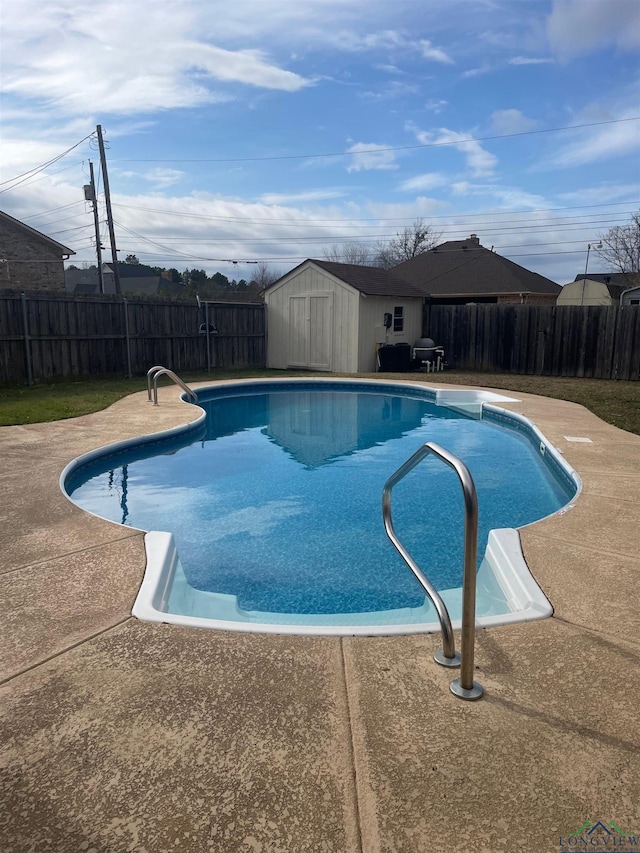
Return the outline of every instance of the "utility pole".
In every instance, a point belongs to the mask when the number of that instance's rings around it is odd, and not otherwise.
[[[105,196],[105,200],[113,266],[115,290],[116,294],[121,294],[120,278],[119,273],[116,244],[111,205],[110,193],[103,137],[101,124],[96,126],[98,140]]]
[[[104,282],[102,264],[101,244],[99,226],[99,221],[97,203],[97,196],[95,184],[93,164],[89,159],[90,177],[90,184],[84,186],[85,200],[90,201],[93,207],[95,236],[96,238],[96,251],[98,271],[99,287],[99,292],[104,295]]]

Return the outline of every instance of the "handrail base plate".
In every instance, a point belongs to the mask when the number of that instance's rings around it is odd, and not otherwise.
[[[439,649],[434,654],[434,658],[435,662],[442,666],[452,668],[460,667],[461,663],[461,656],[459,652],[455,652],[454,657],[446,657],[443,649]]]
[[[474,680],[472,683],[472,688],[463,688],[460,683],[460,679],[454,679],[450,685],[450,691],[457,697],[465,700],[474,701],[480,699],[484,694],[484,688]]]

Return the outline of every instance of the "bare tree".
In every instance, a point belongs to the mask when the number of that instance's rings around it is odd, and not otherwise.
[[[374,256],[370,248],[365,244],[354,242],[340,244],[334,243],[328,248],[323,249],[323,258],[328,261],[344,263],[363,266],[372,265],[374,260]]]
[[[281,273],[277,270],[269,266],[266,262],[262,261],[257,264],[253,275],[252,276],[252,283],[255,283],[261,291],[275,282],[281,277]]]
[[[396,237],[386,242],[379,242],[376,248],[375,264],[385,269],[390,269],[395,266],[427,251],[436,246],[441,237],[441,233],[434,231],[431,225],[426,224],[420,217],[410,226],[406,226],[402,232],[398,232]]]
[[[616,271],[623,274],[631,287],[640,282],[640,211],[632,216],[631,222],[627,225],[613,227],[606,234],[598,235],[602,243],[602,248],[598,250],[598,254]]]

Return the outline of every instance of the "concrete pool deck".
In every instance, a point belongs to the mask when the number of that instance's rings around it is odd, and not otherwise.
[[[0,848],[8,853],[143,852],[423,853],[434,851],[555,851],[579,847],[569,840],[587,821],[612,823],[637,839],[637,845],[613,850],[640,849],[640,437],[612,427],[576,404],[513,392],[519,402],[503,405],[532,419],[583,478],[584,488],[573,509],[521,531],[527,565],[555,607],[552,619],[477,631],[476,676],[487,692],[481,702],[463,703],[448,692],[452,672],[433,663],[438,635],[379,638],[316,638],[215,632],[138,622],[129,613],[145,569],[142,533],[92,517],[70,503],[58,490],[59,471],[75,456],[109,442],[174,426],[196,414],[179,401],[176,388],[162,388],[158,409],[146,404],[142,393],[127,397],[105,411],[69,421],[0,428],[1,549],[0,694]],[[568,442],[564,436],[591,438],[592,443]]]

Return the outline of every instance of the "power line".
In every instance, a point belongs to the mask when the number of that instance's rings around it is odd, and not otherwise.
[[[83,161],[76,161],[76,162],[57,170],[43,174],[41,177],[35,177],[35,172],[33,176],[25,178],[21,181],[6,189],[1,191],[0,192],[12,192],[18,185],[26,186],[30,186],[35,183],[49,178],[60,173],[76,167],[82,164]]]
[[[85,204],[81,198],[77,200],[61,206],[44,211],[40,213],[31,215],[26,217],[23,217],[23,221],[39,218],[48,214],[62,210],[67,209],[76,205]]]
[[[290,223],[294,226],[300,227],[301,222],[300,218],[280,218],[276,220],[272,218],[224,216],[166,210],[161,208],[155,208],[117,203],[113,207],[137,210],[182,218],[191,218],[215,221],[238,222],[249,224],[261,224],[278,225]],[[550,208],[541,208],[488,211],[490,212],[468,214],[462,213],[437,215],[429,217],[429,222],[447,219],[462,219],[467,220],[489,216],[512,216],[516,214],[525,214],[571,210],[577,210],[625,205],[638,206],[640,201],[624,201],[626,202],[606,203]],[[312,219],[303,221],[306,226],[311,226],[315,223],[323,223],[317,227],[327,227],[335,223],[380,222],[381,217],[373,217],[363,218],[351,217],[347,218]],[[395,222],[415,221],[416,217],[398,217]]]
[[[626,222],[626,218],[601,217],[597,220],[587,221],[574,220],[570,221],[553,221],[541,222],[534,220],[513,220],[513,225],[506,225],[500,222],[492,222],[480,223],[479,227],[473,226],[478,234],[494,233],[496,229],[502,231],[527,230],[552,230],[577,227],[586,228],[600,228],[613,225],[620,222]],[[362,239],[390,239],[398,237],[396,233],[378,233],[368,234],[362,233],[333,236],[323,233],[282,237],[275,234],[273,236],[248,238],[247,242],[277,241],[282,242],[328,241],[341,242]],[[217,242],[233,239],[228,234],[219,238],[182,236],[168,236],[171,241],[190,242]],[[452,232],[457,233],[464,229],[464,223],[453,223],[442,226],[439,237]],[[164,239],[163,235],[148,235],[148,239]],[[375,228],[382,228],[386,226],[364,226],[368,229]]]
[[[92,136],[93,133],[88,135],[60,154],[45,163],[31,169],[19,175],[1,182],[0,187],[8,183],[16,182],[12,187],[8,187],[0,191],[0,193],[8,192],[53,164],[68,154]]]
[[[47,236],[51,236],[80,230],[93,227],[91,222],[86,224],[77,226],[57,231],[50,232]]]
[[[165,250],[182,256],[188,259],[193,259],[191,255],[183,253],[176,249],[157,243],[130,229],[118,222],[114,220],[114,224],[131,234],[144,241],[152,245]]]
[[[119,158],[113,162],[185,162],[200,163],[253,162],[304,159],[315,159],[327,157],[360,156],[386,152],[410,150],[459,145],[474,142],[484,142],[502,139],[558,132],[577,129],[581,129],[640,120],[640,116],[558,127],[481,137],[468,137],[456,140],[444,141],[403,146],[383,147],[368,149],[364,151],[347,151],[311,154],[265,156],[259,157],[205,158]]]

